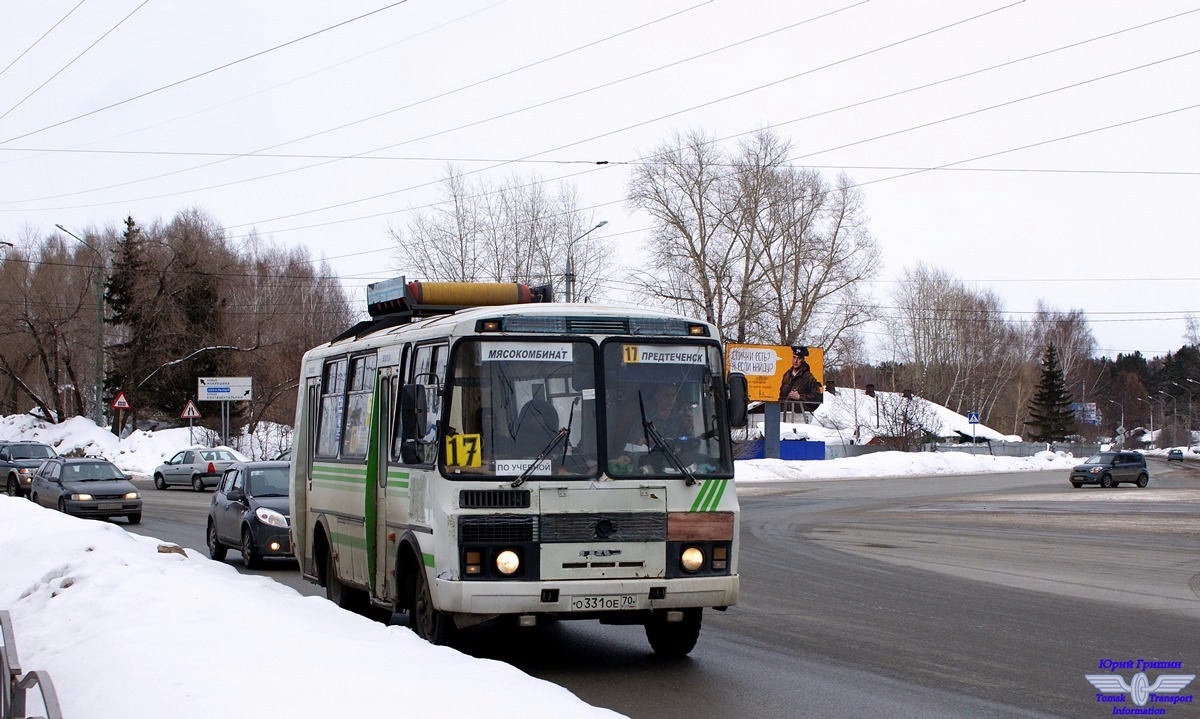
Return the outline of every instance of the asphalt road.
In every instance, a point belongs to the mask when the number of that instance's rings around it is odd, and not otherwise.
[[[1112,716],[1083,675],[1098,672],[1104,660],[1182,661],[1181,674],[1200,671],[1200,466],[1153,462],[1150,487],[1070,488],[1064,472],[738,485],[742,504],[740,604],[723,613],[707,610],[699,645],[687,660],[666,663],[652,656],[640,627],[601,626],[591,622],[557,622],[526,630],[486,625],[463,633],[457,647],[471,655],[503,661],[569,689],[584,700],[633,717],[917,717]],[[203,523],[210,495],[177,488],[160,493],[146,485],[143,524],[129,529],[204,552]],[[320,589],[299,579],[293,562],[282,561],[258,571],[313,595]],[[1167,708],[1167,716],[1200,716],[1194,704]],[[1195,682],[1182,693],[1200,693]],[[1128,682],[1137,669],[1122,673]]]

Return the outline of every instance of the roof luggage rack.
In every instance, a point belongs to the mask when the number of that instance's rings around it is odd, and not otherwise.
[[[448,282],[408,282],[403,276],[367,285],[367,309],[371,319],[357,323],[333,339],[332,344],[352,337],[357,338],[376,331],[412,322],[417,319],[448,314],[471,307],[553,302],[553,290],[550,284],[531,287],[522,283]]]

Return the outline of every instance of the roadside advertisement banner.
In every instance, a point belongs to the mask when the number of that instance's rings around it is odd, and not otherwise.
[[[742,344],[727,344],[725,348],[727,369],[731,372],[740,372],[746,376],[748,387],[748,399],[752,401],[799,401],[808,404],[820,404],[823,397],[824,376],[823,371],[823,349],[800,346],[793,347],[785,346]]]

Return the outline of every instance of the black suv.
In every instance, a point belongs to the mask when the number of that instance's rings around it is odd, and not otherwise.
[[[29,496],[32,476],[42,462],[58,456],[54,449],[47,445],[29,441],[0,441],[0,475],[3,479],[6,493],[11,497]]]
[[[1095,453],[1082,464],[1074,466],[1070,474],[1070,482],[1076,489],[1085,484],[1099,484],[1102,488],[1114,487],[1122,483],[1135,483],[1140,487],[1147,487],[1149,475],[1144,455],[1137,452],[1122,451],[1118,452],[1111,451]]]

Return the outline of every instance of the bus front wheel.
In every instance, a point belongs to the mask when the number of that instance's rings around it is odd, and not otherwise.
[[[681,621],[669,622],[665,613],[653,615],[645,624],[646,636],[655,654],[661,657],[677,659],[688,655],[696,645],[702,622],[702,608],[682,609],[683,617]]]
[[[418,636],[435,645],[446,644],[451,632],[451,618],[434,607],[429,584],[424,567],[418,565],[415,569],[410,615],[410,627]]]

